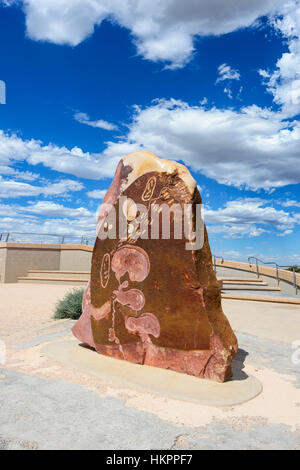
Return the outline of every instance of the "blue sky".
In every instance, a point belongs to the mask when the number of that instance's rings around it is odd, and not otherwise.
[[[252,254],[284,264],[300,263],[299,239],[300,220],[300,6],[297,0],[278,1],[262,0],[243,3],[236,0],[221,1],[188,0],[183,10],[180,0],[153,1],[137,0],[46,0],[0,1],[0,79],[6,83],[6,104],[0,104],[0,232],[28,232],[94,236],[97,211],[102,198],[110,184],[117,162],[129,152],[145,148],[160,156],[180,161],[188,166],[200,187],[213,253],[232,259],[245,259]]]

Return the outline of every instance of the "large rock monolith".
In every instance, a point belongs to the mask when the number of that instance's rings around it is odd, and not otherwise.
[[[201,198],[196,183],[185,166],[160,158],[149,152],[137,152],[122,159],[118,165],[114,179],[101,206],[92,261],[91,279],[85,291],[83,302],[83,314],[73,328],[74,335],[82,342],[96,349],[98,353],[135,363],[164,368],[220,382],[232,377],[231,363],[237,352],[237,340],[222,310],[220,287],[214,272],[206,228],[200,216]],[[171,223],[167,224],[163,214],[169,214]]]

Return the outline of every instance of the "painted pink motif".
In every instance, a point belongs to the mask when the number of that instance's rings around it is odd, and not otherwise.
[[[141,290],[134,288],[126,290],[131,284],[126,280],[121,283],[121,278],[128,273],[130,281],[135,282],[141,282],[146,279],[150,272],[150,262],[147,254],[142,248],[128,245],[126,245],[115,252],[110,263],[110,254],[105,254],[102,261],[101,274],[101,280],[102,288],[104,288],[110,276],[110,272],[108,272],[108,265],[112,269],[119,283],[118,289],[113,291],[113,296],[108,300],[99,308],[94,307],[91,303],[90,288],[90,282],[85,291],[83,299],[83,314],[73,328],[73,332],[79,339],[93,347],[95,347],[91,326],[91,316],[97,321],[109,318],[110,313],[112,316],[112,325],[108,332],[109,336],[109,341],[117,346],[124,359],[126,359],[124,350],[115,331],[116,302],[129,307],[136,316],[124,318],[125,326],[128,331],[133,334],[138,334],[144,344],[151,344],[150,334],[156,338],[160,337],[160,326],[159,321],[153,313],[140,313],[145,305],[145,296]]]
[[[110,277],[110,254],[108,253],[106,253],[103,257],[102,259],[101,268],[100,274],[101,284],[103,288],[106,288]]]
[[[128,281],[124,281],[119,287],[119,289],[113,292],[116,296],[117,301],[123,305],[129,306],[132,310],[137,311],[141,310],[144,307],[145,303],[145,298],[143,292],[138,289],[131,289],[127,291],[122,290],[127,287],[128,287]]]
[[[124,290],[129,287],[129,282],[126,280],[121,283],[121,278],[127,274],[131,282],[141,282],[146,279],[150,272],[150,263],[148,255],[142,248],[129,245],[125,245],[114,253],[112,258],[111,267],[119,283],[118,289],[113,291],[114,297],[112,301],[112,327],[109,332],[109,340],[119,346],[120,350],[125,358],[123,350],[119,340],[115,333],[115,306],[116,302],[131,308],[136,315],[142,310],[145,305],[145,297],[142,291],[136,288]],[[160,334],[160,325],[156,316],[151,313],[145,313],[137,317],[124,318],[126,329],[131,333],[138,333],[144,343],[150,341],[149,334],[157,338]]]
[[[144,313],[138,317],[130,317],[126,319],[125,325],[128,331],[135,333],[139,333],[140,337],[141,337],[142,341],[149,341],[149,335],[153,335],[157,339],[160,335],[160,325],[158,320],[156,316],[151,313]]]
[[[108,316],[111,311],[111,301],[109,300],[99,308],[94,308],[96,307],[91,306],[91,315],[92,315],[94,319],[98,321],[108,317]]]
[[[119,283],[121,278],[127,273],[128,273],[130,280],[134,282],[141,282],[145,280],[148,275],[150,271],[150,263],[149,258],[147,254],[144,250],[139,247],[129,245],[125,245],[125,246],[116,251],[113,257],[111,265],[112,269],[114,272]]]

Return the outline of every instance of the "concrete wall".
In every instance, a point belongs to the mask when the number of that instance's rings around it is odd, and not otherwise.
[[[44,270],[67,271],[86,271],[90,272],[93,247],[82,245],[54,245],[32,244],[10,243],[0,243],[0,282],[11,283],[16,282],[18,276],[27,276],[28,270]],[[220,277],[256,277],[256,266],[245,263],[225,260],[222,264],[221,260],[217,260],[217,272]],[[279,270],[280,286],[283,290],[290,293],[294,292],[293,286],[293,273],[285,270]],[[271,285],[276,285],[276,269],[264,266],[259,266],[259,273],[261,277],[266,277],[266,281]],[[296,274],[296,281],[299,288],[298,292],[300,295],[300,274]]]
[[[60,271],[89,271],[89,273],[91,269],[92,251],[92,247],[83,247],[77,246],[61,249],[60,260]]]
[[[6,259],[4,273],[1,282],[12,283],[16,282],[18,276],[26,276],[29,269],[44,270],[59,270],[60,256],[60,250],[58,245],[49,245],[45,246],[41,245],[25,244],[20,244],[6,243]]]
[[[77,245],[47,245],[31,244],[9,243],[0,243],[0,273],[1,277],[0,282],[5,283],[12,283],[17,282],[17,277],[22,276],[27,276],[28,270],[83,271],[90,271],[92,253],[93,247]]]
[[[6,251],[6,247],[2,246],[1,245],[3,244],[0,244],[0,282],[3,282],[5,274],[6,255],[7,249]]]

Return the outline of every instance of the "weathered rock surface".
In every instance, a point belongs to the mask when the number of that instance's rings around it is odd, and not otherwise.
[[[133,239],[130,235],[115,239],[96,239],[92,261],[91,280],[85,292],[83,303],[83,314],[72,330],[74,335],[81,341],[96,349],[98,353],[140,364],[165,368],[221,382],[231,377],[231,363],[237,352],[237,340],[222,310],[220,288],[213,270],[212,259],[205,225],[203,247],[196,250],[186,250],[186,238],[175,239],[172,223],[170,239],[162,239],[160,226],[159,239]],[[151,203],[159,207],[163,204],[179,204],[181,208],[186,204],[193,204],[193,229],[195,224],[195,204],[201,204],[201,198],[194,179],[183,165],[159,158],[149,152],[138,152],[121,159],[113,181],[104,199],[99,217],[97,233],[109,225],[105,204],[113,204],[117,214],[124,213],[128,227],[137,214],[136,204],[144,204],[148,209],[146,225],[151,231]],[[128,198],[125,206],[120,207],[120,196]],[[177,216],[171,213],[171,221]]]

